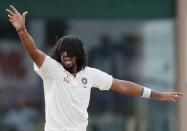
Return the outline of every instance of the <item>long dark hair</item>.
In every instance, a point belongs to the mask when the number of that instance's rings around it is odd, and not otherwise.
[[[53,49],[51,54],[51,58],[52,58],[59,62],[59,63],[63,63],[61,61],[61,56],[63,52],[67,52],[67,54],[71,57],[76,57],[77,69],[77,71],[79,71],[83,69],[84,69],[87,64],[85,49],[84,50],[83,42],[77,37],[73,35],[68,35],[70,36],[64,36],[58,39],[56,44]]]

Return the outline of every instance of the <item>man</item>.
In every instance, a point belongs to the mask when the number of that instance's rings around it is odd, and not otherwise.
[[[164,92],[154,91],[150,89],[134,83],[129,81],[114,79],[112,76],[97,69],[88,67],[86,65],[85,51],[84,50],[82,41],[78,38],[74,36],[66,36],[59,39],[56,44],[53,50],[51,57],[48,56],[37,48],[34,41],[27,31],[25,25],[25,17],[29,12],[25,12],[21,15],[11,4],[10,9],[5,9],[8,13],[8,17],[10,22],[17,31],[21,41],[26,50],[34,62],[34,68],[36,72],[40,75],[42,79],[44,84],[45,100],[46,122],[45,127],[45,131],[85,131],[88,123],[88,118],[87,109],[90,97],[90,93],[91,87],[97,87],[101,90],[108,90],[110,89],[126,95],[137,96],[141,96],[147,98],[153,98],[159,100],[168,100],[174,101],[183,95],[183,93],[177,92]]]

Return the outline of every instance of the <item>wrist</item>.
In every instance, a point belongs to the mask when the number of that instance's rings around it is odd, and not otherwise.
[[[145,98],[152,98],[153,90],[149,88],[143,86],[141,96]]]
[[[25,26],[18,29],[15,30],[19,33],[24,33],[22,32],[26,31],[26,27]]]

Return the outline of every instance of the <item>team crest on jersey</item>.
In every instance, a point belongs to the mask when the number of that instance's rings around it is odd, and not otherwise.
[[[86,78],[82,78],[81,81],[85,86],[87,83],[87,79]],[[83,87],[86,88],[86,86]]]
[[[86,78],[82,78],[82,80],[81,80],[84,85],[88,84],[87,83],[87,79]]]

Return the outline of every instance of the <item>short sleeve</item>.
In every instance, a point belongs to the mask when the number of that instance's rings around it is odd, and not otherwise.
[[[92,79],[92,87],[95,87],[100,89],[101,90],[109,90],[112,84],[113,78],[112,76],[100,70],[93,68],[91,68],[91,72],[90,72]]]
[[[43,63],[39,69],[38,67],[34,62],[34,69],[37,74],[43,79],[44,79],[48,78],[53,77],[57,74],[59,67],[59,63],[57,61],[46,55]]]

